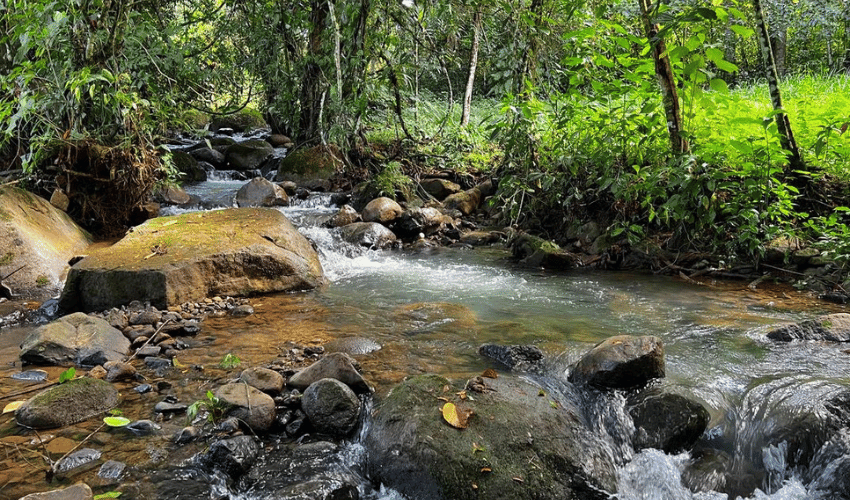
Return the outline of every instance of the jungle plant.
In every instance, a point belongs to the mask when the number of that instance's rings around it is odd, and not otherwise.
[[[190,423],[197,417],[204,414],[207,421],[211,423],[215,423],[221,420],[224,416],[229,408],[229,404],[216,397],[211,391],[207,391],[204,399],[198,400],[191,404],[187,409],[187,418]]]

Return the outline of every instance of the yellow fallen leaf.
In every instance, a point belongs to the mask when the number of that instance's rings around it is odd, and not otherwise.
[[[492,472],[492,468],[490,467],[482,467],[480,470],[481,473],[487,473]]]
[[[524,483],[524,479],[520,477],[516,476],[518,477],[513,477],[512,480],[519,483]]]
[[[437,399],[446,403],[450,402],[448,398],[442,397],[438,397]]]
[[[499,377],[497,373],[494,369],[490,368],[488,368],[483,372],[481,376],[487,378],[495,379]]]
[[[172,359],[172,363],[174,367],[179,368],[187,368],[187,366],[183,364],[175,357]]]
[[[469,413],[459,411],[457,407],[452,403],[449,402],[444,404],[441,411],[444,420],[452,426],[459,429],[464,429],[468,427],[468,421]]]
[[[466,400],[467,398],[467,394],[465,390],[464,390],[457,393],[455,394],[460,397],[461,400]]]
[[[20,406],[24,404],[25,401],[16,401],[8,404],[4,407],[3,414],[13,412],[17,410]]]

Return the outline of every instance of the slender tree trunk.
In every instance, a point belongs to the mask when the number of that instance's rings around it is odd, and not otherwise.
[[[533,82],[536,81],[537,70],[536,66],[539,49],[539,33],[542,26],[542,20],[544,4],[544,0],[532,0],[529,11],[532,23],[526,31],[525,36],[528,42],[528,46],[522,57],[516,83],[515,82],[516,93],[520,94],[523,92],[526,80]],[[521,20],[522,16],[521,14],[519,23],[526,22]]]
[[[775,119],[780,137],[781,145],[788,155],[789,165],[792,170],[802,169],[803,161],[795,140],[788,115],[784,112],[776,67],[771,48],[767,26],[764,18],[760,0],[752,0],[756,17],[758,41],[768,83],[773,109],[777,112]]]
[[[770,42],[775,63],[777,75],[781,78],[786,74],[787,35],[787,28],[779,31],[770,38]]]
[[[473,37],[471,49],[471,53],[466,90],[465,90],[461,120],[461,126],[466,126],[469,122],[476,69],[477,67],[480,39],[480,34],[482,19],[481,7],[478,7],[474,15],[473,30]]]
[[[322,43],[328,11],[328,5],[327,0],[311,0],[310,26],[311,26],[308,38],[307,57],[302,80],[300,94],[300,111],[298,137],[298,142],[302,142],[316,139],[320,132],[320,118],[322,103],[323,86],[322,71],[318,61],[322,54]]]
[[[659,35],[659,26],[651,21],[650,15],[653,10],[650,0],[639,0],[642,17],[648,40],[652,47],[654,61],[657,78],[662,92],[662,97],[672,149],[675,154],[685,153],[689,151],[689,145],[687,140],[683,135],[683,123],[675,79],[670,61],[666,54],[666,45]]]

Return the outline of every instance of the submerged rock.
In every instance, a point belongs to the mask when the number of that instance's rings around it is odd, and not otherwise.
[[[93,493],[90,487],[84,483],[79,483],[71,486],[46,492],[34,493],[24,496],[19,500],[91,500],[93,497]]]
[[[768,333],[767,337],[773,340],[781,341],[806,340],[844,342],[850,342],[850,314],[844,313],[837,313],[822,316],[818,318],[780,327]]]
[[[147,301],[159,309],[221,295],[238,296],[315,288],[323,282],[323,273],[315,249],[281,212],[266,208],[239,208],[186,214],[149,220],[112,246],[93,253],[75,265],[70,272],[60,302],[62,310],[102,310],[136,301]]]
[[[20,359],[26,363],[53,365],[65,365],[72,363],[81,366],[93,366],[123,359],[130,346],[130,341],[118,330],[109,325],[105,320],[82,313],[73,313],[41,327],[32,332],[22,343]]]
[[[630,336],[622,335],[608,338],[598,344],[579,361],[570,373],[569,380],[574,383],[584,383],[603,389],[630,389],[645,386],[650,380],[665,377],[665,362],[663,345],[660,339],[654,336]]]
[[[112,409],[117,405],[119,395],[117,389],[109,383],[102,380],[87,378],[79,378],[50,388],[33,397],[16,410],[15,419],[22,425],[37,429],[47,429],[61,427],[79,422]]]
[[[617,489],[613,458],[600,439],[588,428],[576,403],[562,394],[549,390],[546,397],[540,397],[541,388],[521,379],[505,376],[486,381],[491,390],[475,395],[475,400],[462,402],[453,395],[461,389],[442,377],[428,375],[412,377],[393,389],[374,409],[371,423],[363,442],[369,454],[369,475],[374,480],[397,490],[407,497],[419,500],[444,499],[527,499],[552,500],[569,498],[606,499]],[[473,411],[464,430],[452,427],[441,416],[440,409],[445,402],[438,398],[451,399],[464,409]]]
[[[709,413],[701,404],[679,395],[670,393],[660,393],[653,391],[645,391],[633,397],[628,402],[628,411],[633,420],[635,428],[633,446],[636,451],[647,448],[660,449],[669,454],[676,454],[691,448],[705,431],[709,421]]]
[[[515,371],[538,372],[542,370],[542,363],[544,358],[544,354],[538,347],[530,345],[514,345],[506,346],[494,344],[485,344],[479,347],[479,354],[494,360]]]

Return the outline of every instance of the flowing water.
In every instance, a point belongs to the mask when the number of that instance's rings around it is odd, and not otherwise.
[[[192,347],[179,356],[184,365],[215,366],[225,353],[234,353],[247,366],[265,364],[290,349],[292,344],[318,345],[355,354],[367,379],[383,394],[409,374],[436,373],[452,378],[466,378],[492,365],[476,353],[481,343],[535,344],[545,351],[550,376],[565,379],[570,366],[599,341],[616,334],[658,335],[665,344],[667,365],[666,389],[699,401],[710,411],[711,420],[698,452],[670,455],[651,449],[636,453],[616,439],[618,425],[629,428],[622,411],[623,398],[612,398],[596,411],[620,457],[618,499],[718,499],[742,497],[773,500],[813,498],[815,485],[830,484],[836,459],[824,458],[818,475],[795,462],[801,452],[768,438],[803,409],[816,408],[850,383],[850,356],[841,345],[825,343],[774,343],[763,336],[772,326],[841,310],[785,287],[748,289],[745,283],[707,282],[697,285],[647,274],[576,271],[562,274],[512,265],[503,249],[436,249],[422,253],[364,250],[340,242],[333,232],[317,224],[336,211],[327,195],[317,195],[282,210],[317,245],[328,282],[322,289],[305,293],[271,295],[251,299],[257,313],[247,318],[208,318]],[[105,446],[113,452],[110,458],[154,466],[189,457],[193,450],[107,434]],[[197,399],[205,390],[234,374],[212,368],[199,373],[187,368],[185,383],[175,390],[187,400]],[[189,191],[205,200],[227,200],[243,182],[213,181],[196,185]],[[140,395],[127,395],[130,418],[150,418],[151,401]],[[2,360],[13,359],[12,343],[0,342]],[[685,486],[695,470],[703,470],[689,483],[707,491],[693,493]],[[369,490],[371,497],[398,498],[397,494]],[[3,423],[0,433],[7,434],[10,424]],[[172,454],[157,462],[156,453]],[[168,432],[179,426],[164,424]]]

